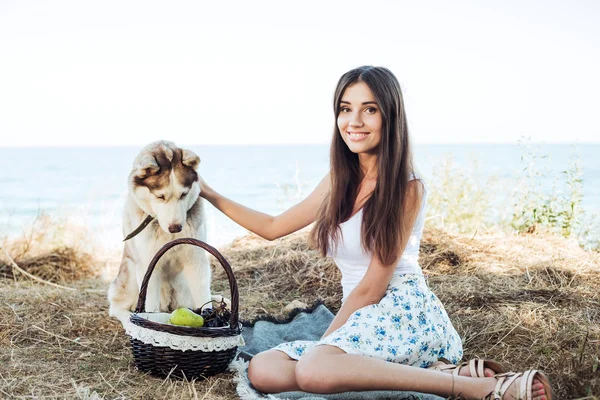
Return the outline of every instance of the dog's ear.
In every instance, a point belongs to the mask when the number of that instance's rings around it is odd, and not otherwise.
[[[182,163],[183,165],[193,169],[196,169],[200,162],[200,158],[193,152],[191,150],[183,149],[182,152]]]
[[[151,155],[148,155],[139,160],[139,161],[135,167],[135,175],[141,178],[145,178],[152,175],[156,174],[160,169],[160,168],[155,158]]]
[[[174,154],[173,150],[168,144],[168,142],[164,143],[162,143],[158,146],[157,151],[166,157],[166,159],[170,162],[174,161],[173,160]]]

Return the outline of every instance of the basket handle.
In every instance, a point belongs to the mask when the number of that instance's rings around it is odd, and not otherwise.
[[[151,261],[143,279],[135,313],[145,312],[145,304],[147,292],[147,287],[152,273],[159,259],[170,249],[175,246],[182,244],[188,244],[203,248],[215,257],[224,269],[228,277],[231,296],[231,311],[230,326],[237,329],[238,323],[238,318],[239,296],[237,283],[232,270],[229,264],[225,259],[216,249],[204,242],[193,238],[179,238],[165,244],[155,255]]]

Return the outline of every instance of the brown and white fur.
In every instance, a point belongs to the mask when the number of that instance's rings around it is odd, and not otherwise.
[[[179,148],[172,142],[158,141],[144,147],[136,158],[129,176],[128,192],[123,219],[123,227],[125,236],[135,230],[149,214],[155,219],[136,236],[125,242],[120,271],[108,289],[109,314],[125,324],[137,303],[142,281],[152,258],[164,244],[179,237],[192,237],[206,242],[206,223],[203,201],[200,195],[197,168],[201,159],[191,151]],[[147,312],[169,312],[180,307],[198,308],[211,300],[210,284],[211,280],[211,270],[205,250],[189,245],[182,244],[169,249],[158,262],[149,281],[145,307]]]

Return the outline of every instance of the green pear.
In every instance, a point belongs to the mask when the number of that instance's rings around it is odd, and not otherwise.
[[[204,320],[202,316],[196,314],[188,308],[178,308],[172,312],[169,321],[170,324],[181,326],[198,327],[202,327],[204,324]]]

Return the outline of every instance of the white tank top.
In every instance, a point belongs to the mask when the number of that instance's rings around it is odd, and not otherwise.
[[[363,211],[362,207],[358,212],[353,215],[349,220],[340,224],[341,234],[337,249],[333,249],[329,250],[328,255],[332,257],[342,274],[343,302],[365,275],[372,257],[372,253],[366,253],[363,249],[361,243],[361,227]],[[418,262],[419,248],[425,221],[425,212],[427,196],[427,190],[425,186],[421,207],[411,234],[405,249],[394,271],[394,275],[407,274],[422,274],[422,270]]]

